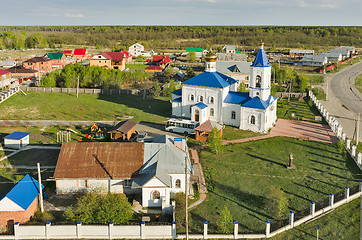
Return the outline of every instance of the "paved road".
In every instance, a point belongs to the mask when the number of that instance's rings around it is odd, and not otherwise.
[[[362,62],[357,63],[352,66],[347,67],[340,72],[333,75],[327,77],[326,81],[329,86],[328,97],[328,101],[322,101],[322,105],[325,106],[332,116],[334,116],[342,126],[344,131],[347,135],[347,137],[352,138],[355,130],[355,125],[358,113],[362,114],[362,95],[354,87],[354,81],[357,76],[362,73]],[[362,141],[361,136],[359,141]]]

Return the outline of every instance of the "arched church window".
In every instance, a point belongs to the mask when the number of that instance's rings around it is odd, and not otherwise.
[[[209,103],[213,104],[214,102],[214,98],[212,97],[209,98]]]
[[[177,179],[175,183],[175,187],[177,188],[181,188],[181,180],[179,179]]]
[[[203,102],[203,96],[199,96],[199,101],[202,102]]]
[[[190,101],[194,101],[194,95],[192,93],[190,96],[189,94],[189,99]]]
[[[152,195],[152,199],[160,199],[160,192],[156,190],[154,191],[153,191]]]
[[[233,111],[231,113],[231,119],[236,119],[236,113],[237,112]]]
[[[250,118],[250,124],[256,125],[255,124],[255,117],[253,114]]]
[[[214,116],[214,109],[212,108],[210,108],[210,116]]]
[[[262,76],[258,75],[256,77],[256,88],[261,88],[261,77]]]

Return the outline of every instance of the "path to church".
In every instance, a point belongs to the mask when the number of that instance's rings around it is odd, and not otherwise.
[[[318,141],[332,143],[337,143],[338,139],[332,131],[328,125],[319,124],[301,121],[295,121],[282,119],[278,119],[276,125],[272,129],[269,134],[265,135],[247,138],[232,140],[223,140],[223,145],[246,142],[269,138],[278,136],[282,136],[295,138],[299,138],[305,140]],[[193,167],[194,173],[197,177],[198,181],[200,196],[203,199],[205,199],[207,190],[206,182],[203,170],[199,158],[197,151],[209,147],[206,145],[201,145],[199,146],[195,146],[190,148],[191,156],[193,160]]]

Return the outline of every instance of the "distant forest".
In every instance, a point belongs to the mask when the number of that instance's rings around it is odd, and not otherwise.
[[[49,47],[60,47],[63,45],[83,45],[103,47],[117,49],[124,49],[136,42],[142,43],[146,49],[184,49],[187,47],[214,47],[226,44],[238,45],[238,49],[252,49],[257,46],[261,39],[265,42],[266,46],[271,50],[278,48],[312,48],[316,50],[334,46],[347,45],[352,45],[356,47],[362,47],[362,27],[349,27],[345,26],[335,27],[285,26],[4,26],[0,28],[0,34],[11,31],[17,35],[25,31],[29,37],[35,33],[39,33],[44,36],[47,42]]]

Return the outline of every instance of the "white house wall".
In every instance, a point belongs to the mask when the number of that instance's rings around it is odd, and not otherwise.
[[[6,197],[0,201],[0,212],[19,211],[25,211],[24,209],[17,204],[13,202],[13,201]]]
[[[240,129],[242,129],[257,132],[261,132],[261,133],[265,132],[265,123],[263,119],[264,119],[264,114],[265,116],[264,110],[258,109],[247,108],[241,107],[242,115],[240,121]],[[255,116],[255,124],[250,124],[250,119],[252,115]]]
[[[177,117],[181,117],[182,115],[182,103],[178,102],[172,102],[172,115]]]
[[[95,190],[104,192],[111,191],[109,192],[119,193],[123,193],[125,189],[123,187],[123,181],[119,179],[111,179],[113,180],[105,179],[57,179],[56,182],[56,189],[57,193],[66,193],[82,191],[93,191]]]
[[[29,135],[20,140],[10,139],[4,139],[4,143],[5,147],[13,148],[18,149],[22,148],[21,147],[20,142],[22,142],[22,145],[23,147],[29,144]]]
[[[221,123],[228,125],[238,127],[240,126],[240,120],[241,116],[240,105],[234,104],[230,104],[224,103],[223,112],[223,122]],[[235,111],[236,117],[235,115],[235,119],[232,119],[232,111]]]
[[[168,187],[160,188],[162,187],[143,187],[142,190],[142,206],[145,207],[162,207],[162,198],[165,198],[168,203],[170,202],[170,191]],[[152,199],[152,195],[154,191],[158,191],[160,194],[160,199]]]

